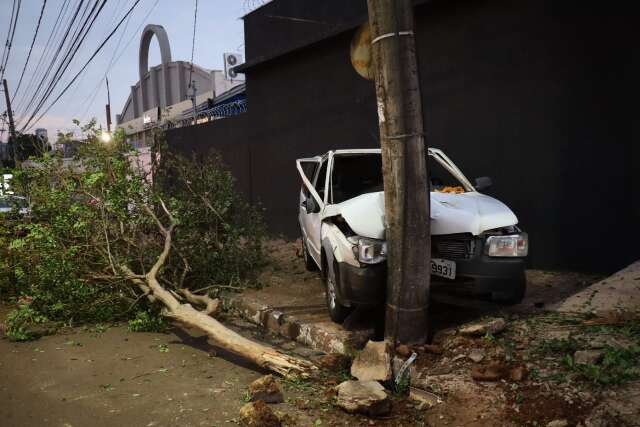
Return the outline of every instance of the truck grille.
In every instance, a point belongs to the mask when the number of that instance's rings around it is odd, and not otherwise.
[[[456,235],[452,235],[432,236],[432,257],[450,259],[468,259],[473,256],[474,248],[474,243],[472,235],[462,234],[458,234]]]

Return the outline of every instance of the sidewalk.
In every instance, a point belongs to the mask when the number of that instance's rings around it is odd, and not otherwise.
[[[619,316],[636,318],[640,317],[640,260],[610,276],[567,298],[556,310],[563,312],[591,313],[602,316],[614,314]]]
[[[266,243],[267,252],[271,259],[258,278],[262,288],[247,290],[240,294],[232,294],[226,297],[225,304],[236,310],[247,320],[263,328],[267,331],[296,341],[314,350],[330,353],[352,354],[354,350],[360,349],[373,334],[373,329],[349,331],[331,321],[328,315],[324,295],[324,286],[318,271],[307,272],[299,253],[300,244],[281,240],[273,240]],[[533,270],[527,272],[528,284],[527,295],[522,303],[509,307],[500,306],[485,300],[458,298],[436,292],[432,293],[432,326],[437,330],[454,328],[465,322],[503,312],[518,313],[529,313],[544,310],[555,310],[559,306],[564,306],[590,289],[589,285],[603,276],[568,272],[548,272]],[[630,266],[625,280],[640,290],[640,280],[633,280],[639,275]],[[606,285],[609,278],[598,283]],[[637,306],[636,299],[629,299]],[[635,293],[640,299],[640,291]]]
[[[265,286],[260,290],[246,290],[241,294],[233,294],[227,298],[226,303],[238,311],[246,319],[272,332],[301,343],[313,349],[327,353],[337,353],[348,354],[362,347],[373,333],[371,329],[365,330],[349,331],[331,321],[328,315],[324,294],[324,285],[318,272],[309,272],[305,270],[302,260],[297,257],[297,245],[281,241],[268,242],[268,249],[273,261],[259,277],[259,282]]]

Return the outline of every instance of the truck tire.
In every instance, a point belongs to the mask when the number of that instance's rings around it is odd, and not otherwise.
[[[331,320],[337,323],[342,323],[351,312],[351,308],[341,304],[337,292],[337,287],[339,279],[339,272],[337,263],[334,260],[332,268],[326,268],[326,271],[324,275],[325,281],[325,293],[327,306]]]
[[[524,298],[526,291],[526,277],[523,271],[522,275],[514,280],[513,286],[509,292],[505,292],[495,293],[492,294],[492,300],[497,303],[505,305],[512,305],[519,304]]]
[[[303,258],[306,270],[309,271],[317,271],[318,269],[317,265],[313,259],[310,255],[307,248],[306,239],[303,237],[301,237],[302,253]]]

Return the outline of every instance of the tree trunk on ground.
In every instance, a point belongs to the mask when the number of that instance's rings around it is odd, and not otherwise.
[[[162,286],[157,279],[157,274],[165,263],[169,255],[171,248],[172,235],[175,225],[174,221],[170,213],[161,201],[162,208],[171,220],[171,224],[168,228],[164,227],[150,208],[144,207],[148,214],[153,218],[165,240],[164,247],[155,264],[147,274],[143,275],[136,274],[128,267],[124,265],[119,266],[120,270],[152,300],[161,302],[165,308],[163,315],[184,325],[198,329],[205,333],[220,346],[251,361],[259,366],[284,376],[295,375],[306,377],[310,376],[318,369],[315,365],[308,361],[282,353],[273,348],[252,341],[229,329],[206,313],[212,313],[217,307],[217,301],[204,296],[195,295],[188,291],[180,290],[186,299],[193,303],[201,304],[207,307],[203,312],[197,310],[189,304],[183,304],[169,291]]]

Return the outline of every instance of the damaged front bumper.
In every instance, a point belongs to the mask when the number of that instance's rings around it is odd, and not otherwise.
[[[432,283],[434,288],[469,292],[473,294],[509,294],[518,283],[524,279],[526,264],[526,257],[496,257],[488,256],[485,249],[486,239],[482,237],[472,237],[465,239],[444,239],[440,236],[433,236],[432,251],[432,257],[446,259],[456,263],[456,278],[453,280],[432,276]],[[375,264],[363,264],[356,266],[343,262],[338,262],[339,269],[341,298],[347,305],[372,306],[382,304],[385,299],[387,276],[387,269],[386,262]]]
[[[338,264],[340,280],[341,299],[345,305],[350,306],[354,305],[361,306],[375,306],[384,303],[386,294],[387,272],[386,262],[358,267],[343,262]]]

